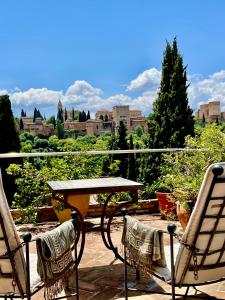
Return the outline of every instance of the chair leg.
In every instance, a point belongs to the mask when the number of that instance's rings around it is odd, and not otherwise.
[[[168,227],[168,231],[170,235],[170,248],[171,264],[171,280],[172,296],[172,300],[174,300],[176,299],[175,290],[175,276],[174,259],[174,255],[173,240],[173,236],[176,229],[176,226],[173,224],[169,224]]]
[[[127,261],[126,248],[125,243],[123,248],[124,260],[124,282],[125,296],[125,300],[128,300],[128,283],[127,268]],[[126,226],[126,220],[125,216],[127,213],[127,211],[125,210],[123,210],[123,214],[124,218],[123,217],[124,222],[124,226]]]
[[[77,212],[75,211],[73,211],[71,215],[72,217],[75,233],[74,251],[75,267],[75,275],[76,279],[75,277],[76,285],[76,296],[77,300],[79,300],[79,288],[78,271],[78,263],[79,265],[77,250],[77,245],[76,241],[77,231],[78,223],[77,216]]]

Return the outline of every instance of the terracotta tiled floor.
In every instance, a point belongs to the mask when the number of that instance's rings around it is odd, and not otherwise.
[[[81,261],[79,267],[80,300],[97,300],[120,299],[124,299],[123,280],[123,264],[117,259],[113,264],[114,257],[113,253],[105,247],[102,241],[100,233],[96,232],[91,232],[86,234],[86,240],[84,253]],[[200,287],[200,290],[204,292],[217,297],[221,299],[225,299],[225,284],[220,283],[212,285]],[[160,228],[166,229],[168,222],[160,219],[160,216],[140,215],[136,217],[147,223]],[[118,218],[113,222],[112,231],[112,237],[114,242],[120,250],[120,243],[122,227],[122,218]],[[152,299],[171,299],[171,296],[152,294],[147,295],[140,292],[129,292],[129,299],[151,300]],[[138,284],[138,287],[146,288],[150,290],[154,289],[170,291],[170,287],[159,281],[146,281]],[[133,270],[129,275],[130,285],[135,285],[135,278]],[[32,299],[43,299],[43,293],[39,293]],[[37,226],[32,230],[48,228],[49,224],[45,226]],[[89,223],[95,223],[99,221],[99,219],[90,219]],[[208,295],[202,294],[203,299],[209,299]],[[164,243],[168,244],[168,238],[167,236]],[[26,229],[33,229],[30,225]],[[181,230],[178,224],[178,232]],[[24,230],[21,226],[18,230]],[[31,251],[35,251],[33,247]],[[179,289],[179,293],[183,291]],[[176,299],[184,299],[180,297]]]

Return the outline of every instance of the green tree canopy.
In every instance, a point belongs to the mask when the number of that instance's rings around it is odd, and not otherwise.
[[[11,103],[8,95],[2,95],[0,98],[0,153],[19,152],[21,147],[20,142],[15,126],[13,114],[11,108]],[[10,163],[16,162],[19,160],[11,159],[1,159],[1,165],[3,180],[4,187],[7,198],[9,205],[12,203],[14,192],[15,194],[15,187],[14,178],[11,176],[6,174],[6,169]]]
[[[188,104],[187,88],[188,88],[186,73],[186,68],[183,64],[183,59],[178,51],[176,38],[175,37],[172,46],[167,42],[162,65],[162,74],[159,93],[157,98],[153,105],[153,112],[149,120],[149,132],[146,146],[150,148],[164,148],[183,147],[187,135],[194,136],[194,123],[192,111]],[[162,161],[160,155],[156,154],[146,156],[148,158],[143,160],[141,174],[143,181],[150,182],[158,177],[159,173],[159,165]]]
[[[11,108],[11,104],[8,95],[4,95],[0,96],[0,153],[17,152],[19,152],[20,148],[20,143],[15,127],[13,114]]]

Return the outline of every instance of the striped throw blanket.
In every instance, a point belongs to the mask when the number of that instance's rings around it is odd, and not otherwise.
[[[127,259],[128,263],[140,271],[147,275],[151,275],[153,271],[153,266],[155,265],[165,267],[166,263],[163,242],[163,233],[159,229],[153,228],[141,222],[136,219],[129,216],[125,216],[125,221],[122,239],[122,243],[126,250]]]
[[[74,263],[71,250],[71,245],[74,243],[76,235],[72,221],[67,221],[62,224],[56,228],[50,231],[44,233],[38,236],[39,240],[37,243],[37,252],[38,256],[37,269],[39,274],[41,278],[45,284],[45,299],[55,299],[56,295],[62,291],[66,286],[67,281],[72,272]]]

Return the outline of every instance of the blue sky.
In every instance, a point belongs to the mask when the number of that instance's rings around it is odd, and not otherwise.
[[[31,113],[36,105],[44,114],[49,115],[56,113],[56,104],[60,98],[65,106],[88,110],[94,113],[97,109],[104,108],[111,109],[113,105],[128,104],[133,108],[142,109],[145,116],[151,111],[152,104],[156,97],[160,80],[161,64],[166,41],[172,42],[174,35],[178,41],[178,47],[184,59],[184,63],[188,65],[187,69],[190,82],[189,95],[190,106],[195,110],[200,104],[209,100],[221,100],[222,110],[225,109],[225,0],[191,0],[187,1],[165,0],[152,1],[148,0],[46,0],[8,0],[0,2],[0,37],[1,41],[0,52],[0,94],[9,93],[12,103],[14,113],[18,114],[22,108]]]

